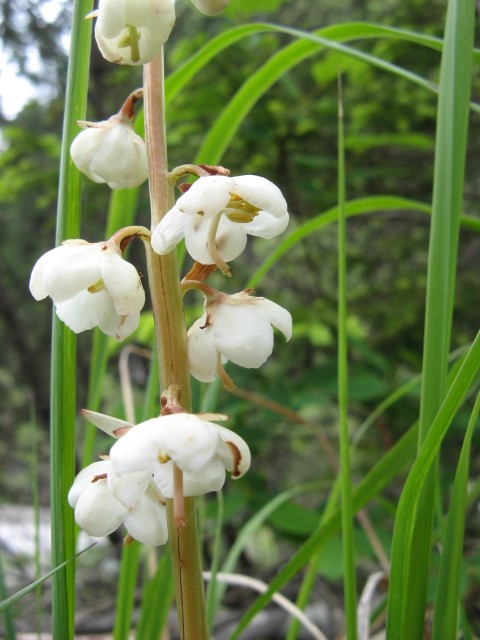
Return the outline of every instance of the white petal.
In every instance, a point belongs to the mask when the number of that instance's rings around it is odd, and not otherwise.
[[[53,249],[41,256],[37,261],[33,268],[30,279],[29,288],[32,295],[36,300],[41,300],[47,297],[48,293],[44,286],[43,279],[44,271],[50,260],[55,249]]]
[[[168,532],[165,506],[159,502],[147,492],[142,495],[137,502],[134,508],[130,511],[125,520],[125,525],[130,535],[135,539],[144,544],[155,546],[165,544],[168,539]]]
[[[211,459],[203,469],[194,473],[189,472],[185,472],[183,476],[183,494],[188,497],[202,495],[214,491],[218,491],[223,487],[225,479],[225,468],[223,462],[217,457]],[[154,477],[155,484],[166,498],[173,498],[173,462],[171,461],[156,467]]]
[[[104,249],[101,253],[101,270],[103,282],[108,293],[111,297],[116,311],[119,315],[126,315],[139,312],[143,307],[145,303],[145,295],[141,281],[136,268],[130,263],[126,261],[113,249],[108,245],[104,244]]]
[[[147,471],[152,474],[157,458],[157,449],[154,437],[154,433],[161,418],[154,418],[137,425],[116,442],[112,447],[109,454],[113,466],[117,475],[125,474],[140,471]]]
[[[217,309],[217,319],[215,325],[215,343],[218,350],[234,363],[247,368],[259,368],[271,354],[273,349],[273,330],[269,321],[252,309],[245,306],[238,306],[226,303],[219,303]]]
[[[176,206],[168,212],[157,226],[152,234],[151,245],[154,251],[160,255],[164,255],[172,251],[185,234],[185,229],[189,219],[185,214],[180,212]]]
[[[250,467],[251,461],[251,452],[246,442],[238,435],[232,431],[217,424],[217,429],[220,437],[228,449],[219,449],[222,461],[226,469],[231,472],[233,478],[237,479],[244,475]]]
[[[98,304],[106,304],[110,310],[114,312],[113,306],[108,295],[103,291],[93,294],[89,293],[87,290],[83,290],[72,298],[63,302],[56,303],[56,312],[58,317],[73,331],[77,333],[92,329],[98,325]]]
[[[243,223],[235,223],[229,220],[226,216],[222,216],[216,232],[216,247],[221,257],[227,262],[231,261],[240,255],[245,248],[247,240],[246,227]],[[186,248],[191,257],[202,264],[213,264],[214,261],[208,250],[208,237],[211,221],[212,220],[198,217],[194,217],[188,222],[185,233]]]
[[[273,325],[283,333],[287,341],[292,337],[292,316],[288,311],[276,303],[265,298],[250,298],[251,302],[253,302],[255,310]]]
[[[188,191],[179,198],[176,205],[178,210],[189,215],[197,215],[206,218],[211,218],[224,209],[229,201],[234,189],[235,185],[234,179],[226,176],[210,176],[199,178],[189,189]]]
[[[283,217],[287,211],[287,204],[279,188],[271,182],[263,177],[252,175],[247,175],[243,176],[239,176],[235,178],[235,194],[239,196],[250,204],[277,217]]]
[[[289,219],[288,213],[280,217],[276,217],[265,211],[260,211],[256,217],[250,223],[245,223],[245,229],[248,234],[251,235],[268,239],[275,237],[284,232],[288,225]]]
[[[126,507],[130,509],[134,506],[141,495],[146,491],[151,479],[151,472],[147,470],[138,471],[122,474],[117,473],[113,464],[111,464],[111,469],[107,477],[107,482],[110,492]]]
[[[75,166],[91,180],[97,183],[103,183],[106,181],[100,174],[91,171],[91,160],[101,147],[106,133],[106,129],[100,125],[107,123],[97,123],[99,126],[87,128],[80,132],[73,141],[70,148],[70,154]]]
[[[74,482],[68,494],[68,501],[71,507],[75,507],[81,494],[92,481],[94,477],[105,474],[110,472],[111,468],[111,464],[109,460],[100,460],[89,465],[80,471],[75,478]]]
[[[55,303],[67,300],[98,281],[101,277],[100,268],[100,244],[80,243],[68,243],[60,246],[49,252],[49,258],[43,266],[43,286]]]
[[[102,324],[99,325],[101,330],[108,335],[109,335],[118,341],[123,341],[127,337],[133,333],[138,327],[140,322],[140,313],[134,313],[127,316],[121,316],[117,325],[114,331],[110,333],[102,327]]]
[[[215,379],[217,364],[217,351],[214,340],[214,327],[210,326],[203,328],[206,321],[206,316],[203,316],[192,325],[188,332],[188,351],[190,367],[190,373],[198,380],[202,382],[210,382]]]
[[[97,537],[108,535],[117,529],[121,524],[126,516],[127,510],[109,491],[106,480],[102,479],[94,483],[89,484],[79,497],[75,509],[75,519],[78,525],[91,535]]]

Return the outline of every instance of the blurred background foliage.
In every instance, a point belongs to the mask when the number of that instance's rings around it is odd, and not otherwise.
[[[38,95],[11,118],[1,112],[0,202],[2,267],[0,274],[2,297],[0,375],[0,479],[4,501],[27,504],[32,498],[31,450],[39,445],[41,501],[48,505],[48,481],[44,473],[48,458],[50,303],[36,303],[28,293],[28,278],[35,259],[53,246],[68,25],[71,3],[66,2],[53,20],[46,18],[48,1],[1,0],[2,36],[10,64],[38,88]],[[430,204],[437,96],[407,81],[338,54],[321,52],[289,71],[252,109],[221,162],[235,174],[259,173],[281,186],[289,204],[292,228],[337,204],[337,72],[343,75],[346,137],[348,199],[389,193]],[[317,441],[319,430],[336,448],[336,322],[337,318],[336,229],[333,224],[309,236],[287,253],[257,288],[257,294],[272,298],[293,312],[295,337],[285,345],[279,335],[272,359],[259,372],[228,368],[239,389],[255,392],[255,402],[218,390],[218,409],[231,415],[233,425],[249,443],[255,456],[252,471],[238,483],[228,483],[225,500],[226,537],[232,536],[240,514],[250,514],[282,489],[314,479],[334,480],[334,473]],[[420,371],[429,219],[425,214],[397,210],[359,216],[348,220],[348,259],[351,427],[352,435],[379,402]],[[185,0],[177,1],[177,23],[166,50],[167,74],[185,61],[216,34],[249,21],[272,22],[308,30],[342,22],[366,21],[442,36],[445,0],[321,0],[232,0],[231,7],[218,19],[206,19]],[[292,38],[267,32],[243,39],[213,59],[172,102],[167,117],[170,167],[193,160],[217,115],[247,78]],[[462,229],[453,348],[471,341],[478,326],[477,302],[480,292],[480,239],[475,231]],[[262,534],[272,554],[262,554],[270,571],[290,546],[313,530],[327,492],[288,503],[272,516]],[[353,457],[354,477],[357,481],[408,428],[418,412],[417,388],[374,422]],[[141,73],[108,65],[93,48],[87,119],[98,122],[116,112],[129,92],[142,84]],[[436,82],[439,54],[406,42],[371,39],[353,45]],[[106,186],[84,181],[82,237],[93,242],[103,238],[110,192]],[[227,283],[215,275],[214,284],[230,292],[240,289],[273,247],[268,241],[251,240],[245,255],[234,263],[234,278]],[[479,144],[478,114],[472,112],[464,211],[476,217],[480,192],[477,164],[472,161]],[[101,410],[121,416],[123,411],[118,380],[118,346],[113,345]],[[388,548],[394,505],[400,489],[398,485],[370,510],[379,536]],[[79,409],[85,402],[92,335],[79,336]],[[455,460],[466,417],[460,415],[446,445],[444,481],[449,481],[449,455]],[[147,361],[132,355],[132,378],[139,400],[147,380]],[[337,579],[341,566],[340,551],[324,551],[324,576]],[[140,190],[137,221],[148,225],[147,186]],[[199,317],[201,299],[187,295],[187,320]],[[150,319],[147,307],[143,331],[131,341],[149,347]],[[131,256],[140,272],[145,272],[141,248],[134,247]],[[359,540],[367,571],[373,558],[370,550]],[[478,546],[471,545],[471,567],[480,567]],[[466,530],[478,529],[478,512],[473,510]],[[216,501],[206,500],[205,515],[214,514]],[[478,452],[471,463],[474,476],[480,469]],[[480,97],[478,74],[474,81],[474,100]],[[250,561],[259,562],[260,538]],[[98,451],[105,451],[110,444],[99,437]],[[198,403],[202,392],[195,386]]]

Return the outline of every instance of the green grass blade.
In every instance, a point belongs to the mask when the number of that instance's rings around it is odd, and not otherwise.
[[[73,556],[75,548],[75,532],[73,511],[67,504],[67,494],[75,476],[75,415],[76,337],[54,314],[52,334],[51,393],[51,513],[52,565],[63,567],[54,573],[52,583],[52,630],[55,637],[68,639],[74,636],[74,612],[75,602],[74,574],[75,564],[64,562]],[[70,54],[67,79],[66,100],[62,139],[56,238],[57,244],[67,238],[79,238],[80,222],[80,175],[69,156],[70,145],[78,129],[74,121],[85,118],[91,35],[91,24],[83,17],[93,9],[93,0],[76,0],[74,4]]]
[[[248,282],[247,287],[254,288],[275,264],[295,245],[308,236],[328,225],[338,221],[338,206],[334,206],[300,225],[279,241],[273,251],[264,259],[262,263],[253,274]],[[431,206],[425,203],[400,197],[386,195],[384,196],[372,196],[355,199],[345,203],[346,216],[351,217],[371,213],[403,210],[420,212],[431,215]],[[480,233],[480,220],[472,216],[461,215],[461,225]]]
[[[346,635],[348,640],[355,640],[357,636],[357,604],[355,558],[354,529],[354,515],[352,505],[350,455],[350,442],[348,424],[348,354],[347,331],[347,233],[345,207],[345,152],[343,106],[341,78],[339,78],[338,135],[338,294],[338,347],[337,351],[338,369],[338,400],[339,422],[340,468],[342,530],[344,602],[346,625]]]
[[[467,504],[467,490],[471,441],[477,422],[480,409],[480,393],[474,405],[465,436],[456,472],[447,521],[436,593],[432,636],[433,640],[440,640],[444,638],[456,638],[458,633],[458,623],[460,580],[460,572],[462,561],[463,542]]]
[[[419,447],[425,441],[443,398],[445,390],[452,317],[452,313],[467,137],[472,70],[472,59],[475,6],[474,0],[450,0],[448,7],[440,79],[431,228],[429,256],[424,344],[423,373],[419,428]],[[415,514],[414,535],[408,538],[413,548],[407,549],[405,543],[394,533],[397,545],[392,558],[392,571],[388,612],[388,638],[418,638],[422,636],[433,519],[435,470],[432,466],[430,476],[426,481],[415,505],[402,502],[404,510],[412,509],[411,516]],[[407,515],[399,509],[400,531],[406,526]]]
[[[214,539],[212,547],[212,559],[210,569],[211,579],[208,581],[206,597],[207,619],[208,626],[211,636],[213,633],[213,627],[215,615],[217,607],[217,600],[216,595],[218,588],[217,576],[220,560],[223,517],[224,512],[223,497],[223,491],[217,492],[217,509],[215,527]]]
[[[388,609],[387,630],[388,637],[405,639],[421,637],[422,632],[418,633],[413,628],[419,623],[410,616],[406,604],[410,594],[405,592],[410,571],[414,574],[414,568],[418,562],[417,551],[413,543],[418,532],[416,526],[418,509],[425,509],[422,488],[428,480],[443,439],[458,409],[468,392],[480,368],[480,332],[468,352],[424,440],[420,451],[406,481],[397,510],[392,547],[392,562]],[[423,616],[420,624],[423,628]]]
[[[246,627],[251,619],[268,603],[274,593],[283,587],[291,578],[295,576],[316,552],[320,546],[324,545],[341,527],[341,511],[337,505],[325,520],[322,527],[315,531],[272,580],[268,590],[258,598],[245,614],[230,640],[235,640]],[[353,490],[352,494],[354,511],[356,512],[367,504],[385,488],[404,468],[413,459],[419,430],[414,426],[389,450],[375,466]]]
[[[169,610],[172,604],[174,588],[169,555],[167,553],[163,553],[156,572],[155,576],[144,586],[142,602],[136,633],[137,640],[158,640],[162,637],[164,628],[166,624]]]

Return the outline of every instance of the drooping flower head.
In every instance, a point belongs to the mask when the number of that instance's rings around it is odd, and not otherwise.
[[[232,177],[219,175],[199,178],[178,200],[157,226],[152,235],[152,247],[158,254],[163,255],[170,252],[184,236],[186,247],[192,258],[202,264],[215,264],[225,273],[229,274],[228,262],[240,255],[246,246],[247,235],[272,238],[283,232],[288,224],[287,204],[280,190],[273,183],[262,177],[251,175]]]
[[[188,349],[191,373],[198,380],[204,382],[213,381],[222,364],[228,360],[240,366],[248,368],[259,368],[272,353],[274,340],[273,327],[278,328],[288,341],[292,333],[292,318],[290,313],[279,305],[265,298],[251,296],[251,291],[245,291],[232,295],[228,295],[216,291],[210,296],[206,296],[204,311],[204,315],[192,325],[188,332]]]
[[[77,168],[95,183],[106,183],[113,189],[122,189],[136,187],[143,183],[148,177],[147,155],[145,142],[134,130],[128,116],[123,113],[119,113],[102,122],[94,123],[79,121],[78,125],[86,128],[76,136],[72,143],[70,151],[72,159]]]
[[[173,463],[183,472],[183,495],[194,496],[221,489],[225,480],[225,470],[229,471],[233,478],[240,478],[250,467],[250,452],[246,443],[232,431],[195,415],[187,413],[176,413],[155,418],[142,423],[132,428],[114,444],[110,452],[110,458],[117,478],[133,473],[143,474],[145,478],[153,478],[155,485],[166,498],[174,498]],[[116,494],[120,499],[125,489],[119,488]]]
[[[133,265],[123,259],[121,250],[112,240],[96,243],[90,243],[80,239],[66,241],[40,258],[33,268],[29,285],[31,293],[37,301],[50,296],[55,305],[57,315],[75,334],[98,326],[106,334],[118,340],[123,340],[138,327],[141,310],[145,302],[145,294],[137,271]]]
[[[175,20],[174,0],[99,0],[99,4],[95,29],[95,36],[99,49],[106,60],[119,64],[142,65],[149,63],[160,51],[163,45],[167,40],[173,27]]]

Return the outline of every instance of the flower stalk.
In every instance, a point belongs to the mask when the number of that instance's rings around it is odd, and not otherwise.
[[[182,295],[175,251],[161,257],[147,247],[147,264],[158,351],[161,391],[174,385],[180,390],[182,407],[187,411],[192,411],[186,331],[184,320]],[[174,500],[167,500],[168,528],[178,616],[182,640],[208,640],[204,592],[199,549],[195,505],[194,498],[188,497],[183,500],[183,514],[175,513]],[[163,51],[144,68],[145,137],[147,146],[152,223],[153,230],[173,204],[173,194],[168,178],[165,119]]]

